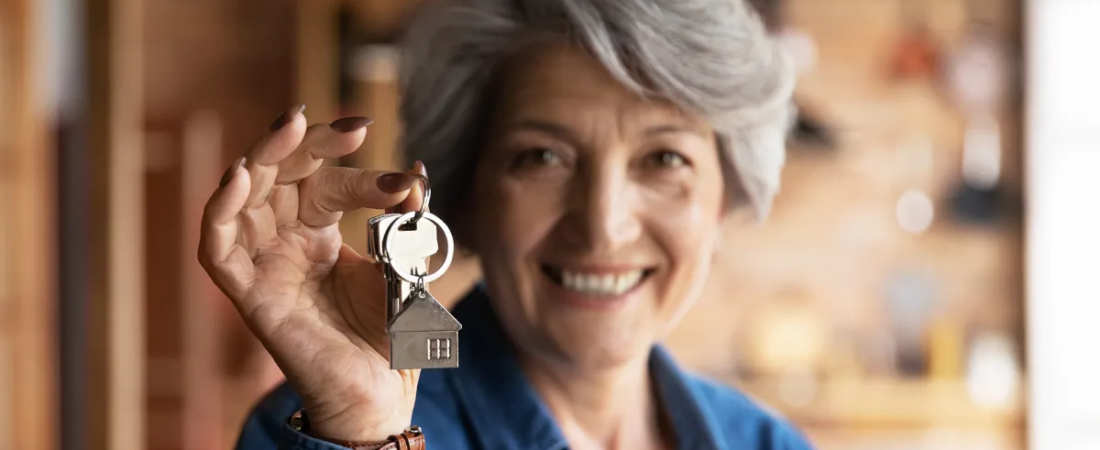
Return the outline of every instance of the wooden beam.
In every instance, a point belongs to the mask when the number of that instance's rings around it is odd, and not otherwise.
[[[91,233],[88,344],[86,435],[85,449],[93,450],[136,450],[144,448],[144,375],[143,222],[143,185],[144,155],[142,149],[142,20],[140,0],[86,0],[86,11],[88,138],[87,144],[91,163]]]
[[[297,96],[300,102],[307,105],[306,115],[311,123],[336,120],[340,116],[340,108],[337,88],[338,82],[338,38],[336,24],[336,14],[339,4],[334,0],[298,0],[297,60],[298,74],[298,89]]]
[[[0,398],[9,400],[0,402],[0,448],[55,449],[59,444],[57,433],[57,393],[56,299],[53,267],[56,253],[54,245],[53,176],[54,156],[47,137],[48,109],[40,93],[42,74],[40,60],[44,53],[40,36],[40,3],[33,0],[5,1],[0,8],[0,95],[5,105],[0,112],[0,208],[6,214],[0,227],[0,328]]]
[[[220,364],[223,359],[219,340],[226,336],[221,328],[218,305],[229,303],[203,270],[195,257],[205,203],[217,185],[224,170],[221,163],[223,151],[223,123],[213,111],[198,111],[184,122],[182,137],[180,202],[183,235],[179,242],[180,292],[181,351],[183,410],[183,429],[180,450],[197,450],[222,448],[225,438],[222,427],[221,381],[216,377],[224,371]]]

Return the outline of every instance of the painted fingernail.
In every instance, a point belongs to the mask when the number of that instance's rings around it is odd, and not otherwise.
[[[270,126],[270,131],[277,131],[292,121],[301,113],[305,110],[306,106],[303,103],[302,105],[298,105],[289,109],[280,115]]]
[[[339,119],[331,123],[330,126],[335,130],[344,133],[355,131],[370,125],[374,122],[372,118],[355,116],[356,117],[348,117]]]
[[[415,179],[407,174],[401,173],[387,173],[379,177],[376,183],[379,189],[387,193],[396,193],[411,189],[412,186]]]
[[[224,187],[233,179],[237,172],[237,169],[243,166],[246,160],[246,157],[241,157],[228,168],[221,179],[220,183],[220,187]]]
[[[427,173],[426,167],[422,160],[415,160],[412,171],[418,174],[422,175],[426,177]]]

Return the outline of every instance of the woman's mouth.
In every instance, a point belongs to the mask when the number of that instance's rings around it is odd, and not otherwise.
[[[614,271],[594,271],[572,270],[545,264],[541,264],[541,270],[553,283],[567,290],[586,296],[609,297],[620,296],[638,287],[655,269],[634,269]]]

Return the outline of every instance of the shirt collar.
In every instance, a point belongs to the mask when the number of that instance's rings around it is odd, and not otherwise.
[[[489,450],[504,449],[563,450],[568,448],[568,443],[544,404],[522,373],[514,352],[493,311],[483,286],[480,282],[475,289],[454,308],[454,315],[464,325],[460,335],[461,364],[458,369],[446,371],[451,387],[466,410],[482,448]],[[718,440],[720,428],[703,409],[702,402],[690,387],[686,374],[681,371],[667,350],[656,345],[650,355],[650,369],[662,403],[673,425],[678,448],[705,450],[727,450]]]

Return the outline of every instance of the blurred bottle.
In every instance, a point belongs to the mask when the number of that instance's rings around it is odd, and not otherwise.
[[[962,378],[963,372],[963,361],[964,333],[963,326],[956,320],[950,317],[939,317],[932,321],[928,333],[927,357],[929,362],[928,367],[928,373],[930,378],[945,380],[957,380]]]
[[[989,115],[976,115],[969,121],[965,133],[960,182],[956,185],[951,199],[953,214],[956,220],[964,223],[985,224],[994,223],[1003,216],[1003,190],[1000,184],[1000,178],[1002,159],[1001,134],[997,121]]]
[[[922,377],[927,374],[928,364],[926,346],[926,337],[933,311],[937,294],[935,279],[930,275],[922,271],[906,270],[899,273],[890,281],[887,294],[887,307],[890,314],[897,347],[897,367],[899,374],[905,376]]]

